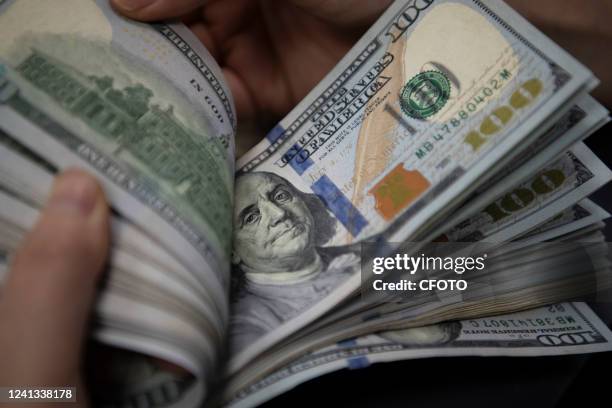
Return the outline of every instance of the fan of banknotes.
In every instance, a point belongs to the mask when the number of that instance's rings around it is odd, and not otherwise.
[[[581,141],[608,121],[608,111],[587,94],[598,84],[590,71],[500,1],[454,0],[395,1],[339,63],[260,143],[236,160],[234,150],[237,121],[231,95],[213,58],[187,28],[177,23],[140,24],[117,16],[106,0],[6,1],[0,4],[0,278],[9,270],[12,255],[36,220],[57,171],[76,165],[100,179],[113,210],[108,283],[98,298],[91,345],[97,380],[91,394],[101,406],[198,406],[207,400],[211,405],[254,406],[305,381],[336,369],[363,367],[376,362],[444,355],[548,355],[612,350],[612,334],[586,304],[571,300],[611,287],[607,249],[601,230],[608,213],[586,197],[612,179],[612,172]],[[419,292],[395,300],[363,298],[363,246],[424,244],[432,242],[490,244],[491,267],[465,277],[471,288],[460,292]]]

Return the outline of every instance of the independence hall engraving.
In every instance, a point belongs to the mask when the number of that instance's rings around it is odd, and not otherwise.
[[[218,169],[224,167],[225,155],[223,145],[217,138],[199,135],[182,124],[174,114],[172,105],[165,109],[149,102],[154,94],[150,89],[138,84],[119,89],[113,88],[113,78],[108,76],[100,77],[85,74],[34,48],[31,53],[16,69],[24,78],[43,91],[61,106],[113,143],[115,156],[126,150],[151,172],[171,184],[175,193],[185,196],[191,207],[205,219],[219,235],[220,242],[225,242],[232,232],[227,221],[231,219],[229,206],[220,203],[230,203],[229,192]]]

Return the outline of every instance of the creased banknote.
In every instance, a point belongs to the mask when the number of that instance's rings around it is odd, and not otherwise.
[[[524,242],[543,242],[563,235],[568,234],[593,224],[597,224],[611,216],[608,212],[590,200],[585,199],[558,214],[535,228],[517,238]]]
[[[0,128],[60,168],[75,165],[88,169],[99,177],[114,207],[166,246],[207,287],[220,305],[225,304],[231,236],[231,218],[233,175],[233,132],[235,121],[231,99],[221,80],[221,74],[206,50],[184,26],[163,24],[149,25],[134,23],[118,16],[106,0],[47,2],[22,0],[1,2],[0,14]]]
[[[588,89],[592,75],[500,2],[415,0],[395,2],[336,67],[263,141],[238,161],[234,225],[234,286],[231,373],[236,371],[262,351],[324,313],[356,290],[358,283],[356,245],[364,239],[379,235],[396,242],[417,238],[435,221],[443,218],[485,180],[524,151],[559,119],[577,96]]]
[[[443,235],[443,239],[451,241],[481,241],[493,243],[509,241],[521,233],[529,230],[542,223],[564,209],[576,203],[601,187],[612,179],[612,172],[583,143],[579,143],[552,163],[539,170],[531,179],[513,188],[489,204],[479,213],[461,222]]]
[[[233,407],[250,407],[258,405],[309,380],[337,370],[363,368],[375,363],[421,358],[459,356],[529,356],[562,355],[586,352],[612,351],[612,333],[585,303],[561,303],[528,311],[484,318],[447,322],[425,327],[381,332],[343,341],[307,354],[237,393],[227,405]]]

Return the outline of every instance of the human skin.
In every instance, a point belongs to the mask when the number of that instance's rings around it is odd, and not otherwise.
[[[594,0],[589,1],[579,0],[507,0],[507,3],[543,32],[565,49],[594,72],[601,82],[599,86],[593,91],[593,95],[608,108],[612,107],[612,53],[610,49],[612,42],[612,1]]]
[[[77,406],[85,406],[87,400],[80,374],[82,349],[97,288],[107,256],[109,244],[109,211],[102,190],[94,178],[79,170],[69,170],[57,178],[49,201],[35,227],[28,235],[14,259],[0,297],[0,386],[77,386]]]
[[[78,384],[81,352],[90,311],[108,249],[108,212],[102,191],[94,180],[82,172],[70,171],[58,179],[53,195],[40,220],[19,251],[0,298],[0,385],[55,385]],[[350,48],[388,5],[391,0],[156,0],[112,0],[116,9],[127,16],[145,21],[182,17],[221,65],[235,100],[240,120],[276,121],[285,114],[311,90]],[[610,45],[612,38],[612,3],[603,1],[563,0],[508,0],[509,4],[595,72],[603,82],[593,94],[608,106],[612,106],[612,77]],[[90,210],[82,212],[81,199],[93,204],[86,205]],[[71,188],[76,195],[69,199]],[[85,404],[85,398],[80,398],[79,404]]]
[[[112,0],[113,7],[126,16],[143,21],[150,21],[181,17],[217,60],[223,71],[235,100],[239,119],[245,121],[256,119],[270,124],[278,121],[320,81],[388,6],[391,0],[122,0]],[[575,0],[508,0],[508,4],[593,70],[603,83],[595,90],[594,95],[608,106],[612,106],[612,53],[608,50],[612,39],[612,2]]]
[[[156,1],[138,0],[114,0],[111,4],[121,13],[137,20],[150,21],[178,17],[182,18],[215,58],[221,67],[234,99],[240,120],[250,120],[256,117],[259,121],[272,122],[283,116],[309,92],[351,47],[355,42],[386,8],[391,0],[268,0],[264,1],[248,0],[160,0]]]

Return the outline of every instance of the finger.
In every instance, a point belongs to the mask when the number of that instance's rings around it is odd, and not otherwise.
[[[219,61],[221,55],[216,43],[210,31],[206,25],[202,21],[198,21],[187,25],[193,33],[202,43],[216,61]]]
[[[96,288],[107,255],[109,242],[109,215],[103,192],[95,180],[84,172],[77,170],[69,170],[57,178],[52,191],[51,197],[38,222],[26,239],[16,256],[5,286],[0,304],[0,366],[9,368],[0,375],[0,384],[43,385],[59,385],[76,384],[82,344]]]
[[[370,26],[382,13],[391,4],[392,0],[330,0],[326,1],[314,0],[290,0],[293,4],[320,18],[338,25],[353,27]]]
[[[257,112],[255,102],[243,80],[235,73],[235,71],[229,68],[223,68],[223,73],[227,84],[230,89],[234,102],[238,118],[241,120],[250,120],[255,119]]]
[[[152,21],[180,17],[196,9],[204,4],[206,0],[112,0],[111,4],[118,12],[126,16],[137,20],[146,21]]]

